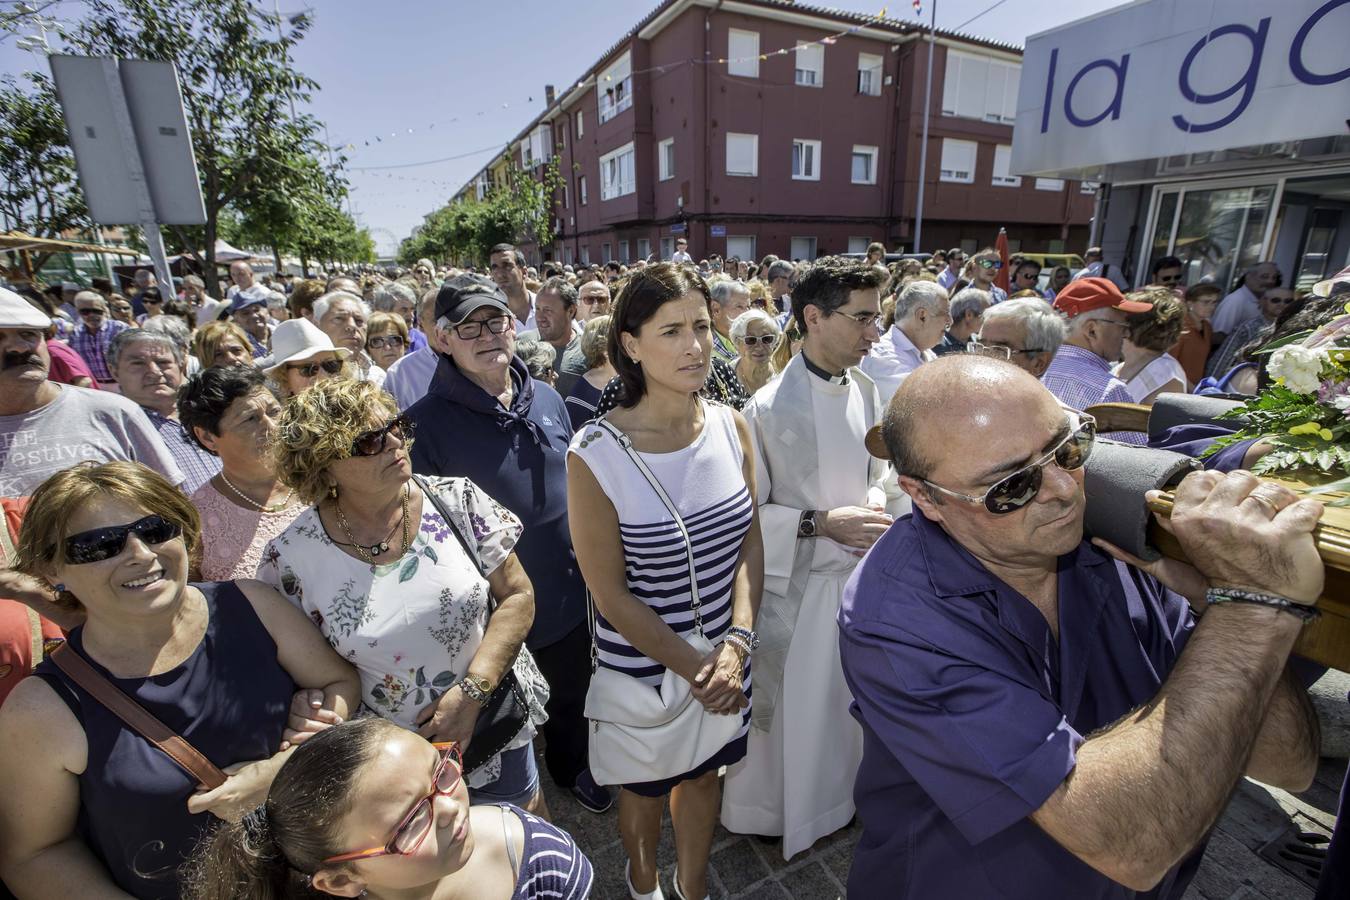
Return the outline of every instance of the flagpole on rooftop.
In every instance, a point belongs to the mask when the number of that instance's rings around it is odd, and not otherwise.
[[[922,230],[926,175],[926,166],[929,138],[929,124],[933,70],[936,14],[937,0],[930,0],[932,4],[928,45],[927,71],[921,139],[920,159],[913,246],[911,252],[922,252],[920,246]]]

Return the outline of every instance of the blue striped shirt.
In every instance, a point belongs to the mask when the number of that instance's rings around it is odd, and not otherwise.
[[[113,338],[130,327],[124,323],[105,317],[99,329],[92,333],[82,325],[76,326],[69,337],[68,343],[84,360],[89,367],[94,379],[101,383],[108,383],[114,380],[105,358],[106,353]]]
[[[1061,346],[1041,379],[1046,388],[1064,404],[1076,410],[1082,411],[1096,404],[1112,402],[1135,403],[1124,382],[1114,376],[1105,359],[1093,352],[1067,343]],[[1141,432],[1110,432],[1102,436],[1129,443],[1144,444],[1147,436]]]
[[[538,900],[542,898],[556,898],[560,900],[583,900],[590,896],[594,877],[592,865],[568,833],[519,808],[502,804],[503,813],[512,813],[520,820],[524,831],[523,854],[518,863],[517,882],[510,900]],[[512,847],[508,838],[508,851]],[[512,862],[517,862],[511,852]]]
[[[191,495],[221,471],[222,464],[219,458],[208,453],[197,444],[179,421],[166,417],[149,407],[141,407],[160,436],[186,478],[181,487],[185,494]]]

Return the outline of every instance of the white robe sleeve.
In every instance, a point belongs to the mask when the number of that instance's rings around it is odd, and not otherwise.
[[[784,595],[792,572],[799,539],[797,533],[803,510],[768,502],[772,489],[772,483],[762,448],[758,405],[752,401],[742,412],[749,424],[755,458],[755,471],[760,530],[763,538],[765,590]]]

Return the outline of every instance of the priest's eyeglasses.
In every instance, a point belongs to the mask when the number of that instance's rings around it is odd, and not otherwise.
[[[982,505],[993,515],[1009,514],[1028,505],[1035,499],[1042,484],[1044,467],[1052,461],[1064,471],[1073,471],[1082,467],[1090,456],[1096,440],[1096,421],[1088,414],[1066,409],[1070,431],[1055,447],[1037,461],[995,482],[982,495],[974,496],[951,490],[924,479],[918,479],[926,486],[943,494],[973,504]]]

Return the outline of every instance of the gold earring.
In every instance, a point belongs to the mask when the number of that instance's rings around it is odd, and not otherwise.
[[[337,499],[338,495],[338,488],[336,483],[331,484],[328,491],[329,497],[333,499]]]

